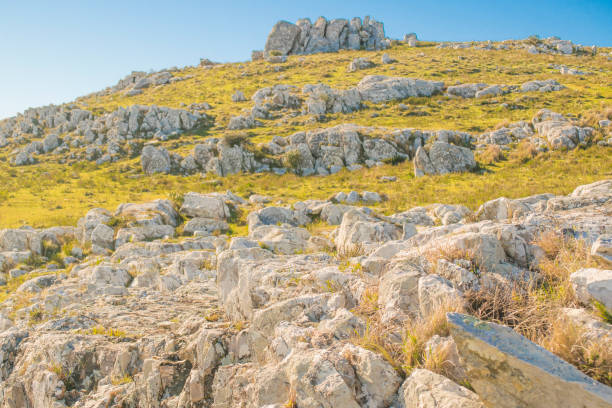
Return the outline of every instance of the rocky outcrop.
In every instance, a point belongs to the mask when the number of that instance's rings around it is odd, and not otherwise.
[[[590,138],[593,132],[593,128],[583,127],[579,127],[573,124],[570,120],[559,114],[546,109],[543,109],[536,114],[532,121],[534,127],[539,134],[545,138],[552,149],[572,149],[576,147],[580,144],[586,143]]]
[[[110,402],[125,406],[249,406],[284,405],[342,407],[451,407],[576,405],[609,406],[612,391],[507,328],[458,314],[448,315],[451,337],[432,336],[423,346],[423,357],[435,367],[441,357],[444,375],[415,367],[404,380],[382,354],[357,345],[371,334],[369,319],[358,311],[364,307],[375,308],[384,325],[398,330],[382,334],[399,346],[406,323],[424,319],[450,304],[462,305],[472,292],[501,283],[516,284],[537,274],[542,249],[533,242],[541,232],[562,230],[593,243],[612,231],[612,222],[605,209],[612,198],[612,181],[605,180],[578,188],[568,196],[541,195],[513,200],[499,199],[489,202],[473,217],[465,206],[441,204],[415,208],[385,217],[366,206],[382,195],[372,192],[337,193],[330,200],[307,200],[288,206],[267,206],[263,196],[245,200],[231,193],[189,193],[175,199],[122,204],[113,212],[92,208],[75,228],[57,227],[44,230],[27,228],[0,231],[0,268],[24,282],[0,304],[0,394],[12,406],[105,406]],[[571,276],[579,300],[589,306],[594,299],[607,306],[607,270],[582,270]],[[594,342],[610,337],[610,327],[589,310],[576,307],[558,309]],[[53,259],[73,266],[60,270],[41,255],[53,247],[49,243],[71,242],[73,250],[57,252]],[[248,235],[228,237],[220,226],[242,221],[247,210]],[[314,221],[338,226],[330,232],[310,227]],[[34,253],[43,264],[36,270],[25,263]],[[175,229],[195,236],[175,236]],[[471,385],[471,391],[452,381]]]
[[[461,42],[445,42],[441,43],[436,47],[441,48],[461,49],[470,48],[481,50],[509,50],[514,49],[525,50],[530,54],[568,55],[572,54],[577,55],[593,55],[597,54],[597,46],[586,46],[575,44],[568,40],[562,40],[557,37],[553,37],[542,39],[535,37],[531,37],[523,40],[507,40],[499,42],[485,41]]]
[[[67,153],[72,149],[87,147],[81,158],[101,163],[113,161],[139,150],[136,140],[156,139],[163,141],[182,133],[195,130],[207,124],[208,120],[206,114],[179,109],[172,109],[164,107],[134,105],[128,108],[120,108],[115,111],[95,117],[91,112],[74,107],[52,106],[27,110],[13,120],[6,121],[0,133],[7,141],[21,139],[30,140],[45,136],[42,141],[34,140],[14,156],[12,161],[16,166],[35,163],[34,155]],[[65,134],[61,139],[57,134]],[[101,149],[106,145],[106,153]]]
[[[530,81],[526,82],[521,85],[521,92],[531,92],[535,91],[542,92],[546,92],[559,91],[566,88],[555,80],[549,79],[551,80],[538,80]]]
[[[322,83],[314,85],[307,84],[301,90],[295,86],[282,84],[278,84],[271,87],[262,88],[255,92],[251,98],[254,104],[249,113],[231,117],[227,128],[231,130],[247,129],[263,125],[257,120],[264,119],[274,119],[279,112],[292,110],[299,114],[308,114],[321,117],[327,114],[344,113],[349,113],[362,109],[365,102],[379,103],[419,96],[429,97],[442,91],[444,83],[440,82],[409,78],[378,75],[371,75],[363,78],[356,87],[345,90],[338,90]],[[370,61],[362,58],[355,61],[349,66],[349,71],[363,69],[374,65]]]
[[[363,21],[359,18],[353,18],[352,20],[336,19],[329,21],[320,16],[313,24],[310,19],[301,19],[295,24],[285,21],[280,21],[274,26],[267,39],[265,47],[265,53],[269,54],[277,52],[281,55],[300,54],[310,54],[324,52],[334,52],[341,49],[368,50],[379,50],[389,47],[389,42],[385,37],[384,28],[382,23],[367,17]]]
[[[412,129],[395,130],[379,137],[376,129],[349,124],[307,132],[299,132],[287,137],[276,137],[270,142],[255,147],[240,139],[232,147],[227,139],[209,138],[202,144],[197,145],[189,156],[182,158],[170,155],[171,167],[184,173],[207,172],[222,176],[243,172],[259,172],[272,171],[280,174],[290,171],[303,176],[314,175],[327,175],[336,173],[345,167],[350,170],[357,170],[365,166],[369,167],[381,165],[385,163],[397,163],[414,157],[419,147],[433,141],[444,143],[445,149],[434,148],[433,159],[441,172],[465,171],[473,161],[473,154],[467,149],[454,144],[468,144],[474,139],[470,134],[445,130],[437,131],[423,131]],[[147,154],[153,153],[153,148],[148,148]],[[173,163],[180,163],[180,169],[175,167]],[[458,163],[459,159],[464,160],[464,164]],[[471,161],[467,162],[471,154]]]
[[[473,317],[459,314],[449,314],[447,318],[451,328],[451,332],[466,367],[466,373],[473,388],[486,403],[498,407],[527,406],[531,407],[570,406],[609,407],[612,403],[612,389],[594,381],[548,351],[530,342],[507,327],[481,321]]]

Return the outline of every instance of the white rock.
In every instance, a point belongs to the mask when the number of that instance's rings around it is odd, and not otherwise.
[[[477,394],[455,383],[443,376],[424,369],[415,369],[402,385],[399,391],[399,408],[484,408]]]
[[[577,297],[584,305],[589,305],[593,299],[603,304],[608,310],[612,310],[612,270],[605,270],[593,268],[586,268],[570,274],[570,280],[576,292]]]

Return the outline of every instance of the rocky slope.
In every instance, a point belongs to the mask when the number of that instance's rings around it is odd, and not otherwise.
[[[43,230],[25,229],[0,230],[0,264],[7,275],[22,282],[2,304],[0,392],[4,407],[241,407],[284,406],[313,407],[555,406],[612,407],[612,390],[510,329],[458,313],[449,313],[435,335],[423,346],[422,353],[440,352],[454,369],[444,370],[434,364],[410,367],[394,360],[383,348],[370,343],[374,324],[386,343],[399,348],[407,339],[407,327],[447,310],[479,314],[474,294],[545,284],[546,246],[537,238],[550,233],[584,242],[593,259],[602,264],[612,261],[612,179],[580,187],[567,197],[546,194],[515,200],[502,198],[485,203],[474,213],[462,206],[436,205],[384,216],[366,206],[384,199],[374,192],[339,194],[328,201],[305,201],[289,207],[265,206],[266,198],[253,196],[247,201],[233,194],[186,194],[178,204],[165,200],[119,206],[113,215],[104,209],[91,209],[75,227],[56,227]],[[611,327],[590,310],[593,302],[612,307],[612,270],[581,268],[567,278],[576,296],[562,316],[609,351]],[[241,211],[248,212],[248,236],[226,238],[227,221]],[[313,223],[335,225],[332,231],[320,233]]]
[[[0,122],[0,286],[0,408],[26,408],[381,407],[612,407],[612,223],[610,50],[581,46],[557,38],[465,43],[427,43],[408,33],[402,41],[386,39],[382,23],[369,18],[284,22],[275,24],[263,50],[254,52],[251,63],[219,64],[203,59],[198,67],[131,73],[115,85],[65,105],[34,108]],[[63,221],[27,225],[32,213],[41,211],[69,213]],[[562,167],[550,190],[533,188],[545,167]],[[471,187],[453,195],[457,200],[440,203],[454,185]],[[489,185],[485,200],[466,196]],[[510,180],[498,180],[506,161]]]

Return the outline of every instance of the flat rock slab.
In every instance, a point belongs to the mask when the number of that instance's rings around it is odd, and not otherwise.
[[[573,366],[515,332],[511,328],[483,321],[471,316],[450,312],[447,316],[453,337],[465,366],[467,375],[473,388],[488,406],[499,408],[531,407],[535,408],[566,407],[587,408],[612,407],[612,389],[592,379],[579,371]]]

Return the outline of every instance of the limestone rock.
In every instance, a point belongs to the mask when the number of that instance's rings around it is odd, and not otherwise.
[[[143,169],[147,174],[162,173],[170,173],[171,169],[171,160],[168,152],[164,147],[157,148],[151,145],[144,146],[141,156],[141,162]]]
[[[592,246],[591,251],[591,255],[599,258],[605,262],[612,263],[612,234],[605,234],[600,236],[599,236]]]
[[[527,406],[531,407],[570,406],[609,407],[612,403],[612,389],[584,375],[575,368],[546,350],[532,343],[509,328],[492,323],[483,322],[473,317],[450,312],[447,317],[453,337],[466,368],[466,372],[471,385],[486,404],[498,407],[508,407]]]
[[[402,385],[399,391],[399,404],[400,408],[483,408],[485,407],[475,393],[455,383],[443,376],[424,369],[415,369]]]
[[[349,65],[347,71],[350,72],[354,72],[359,70],[368,69],[374,67],[375,65],[374,63],[366,58],[361,57],[353,60]]]
[[[586,305],[588,305],[594,300],[603,304],[608,310],[612,310],[612,270],[605,270],[593,268],[585,268],[573,273],[569,276],[577,296],[580,301]]]
[[[470,149],[444,142],[436,141],[428,150],[422,147],[418,147],[414,160],[415,177],[420,177],[429,174],[444,174],[468,171],[473,169],[477,166],[473,153]]]
[[[428,81],[424,80],[400,77],[391,77],[380,75],[370,75],[363,78],[358,84],[357,89],[361,95],[362,99],[376,103],[405,98],[419,96],[430,96],[435,93],[440,92],[444,86],[443,82]]]

